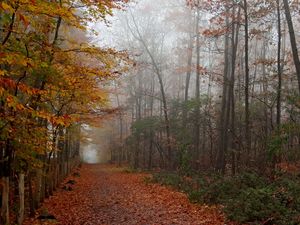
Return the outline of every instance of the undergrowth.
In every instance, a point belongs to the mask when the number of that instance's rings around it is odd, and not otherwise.
[[[300,224],[300,177],[296,175],[278,173],[272,180],[254,173],[243,173],[233,177],[224,177],[213,174],[206,174],[196,175],[189,177],[183,176],[176,173],[168,173],[154,173],[151,182],[154,182],[174,187],[181,191],[184,191],[188,196],[191,202],[197,203],[214,204],[219,204],[224,206],[224,211],[228,219],[244,224],[251,224],[255,225],[262,224],[291,225]]]

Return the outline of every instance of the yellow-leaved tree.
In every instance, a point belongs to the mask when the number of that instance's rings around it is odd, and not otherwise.
[[[107,96],[102,86],[103,82],[120,74],[125,69],[126,55],[111,49],[104,49],[91,45],[85,34],[91,22],[101,20],[105,21],[106,15],[111,15],[114,8],[122,8],[127,1],[99,0],[5,0],[0,2],[0,126],[0,164],[1,194],[2,198],[0,224],[10,224],[9,192],[16,193],[8,188],[17,173],[18,187],[13,187],[18,190],[19,206],[16,222],[21,225],[24,218],[24,205],[25,199],[24,188],[26,183],[29,197],[28,201],[32,215],[44,198],[51,194],[59,183],[78,162],[80,134],[80,124],[86,120],[103,116],[106,112],[107,102]]]

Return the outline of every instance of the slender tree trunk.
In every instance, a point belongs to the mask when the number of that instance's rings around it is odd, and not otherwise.
[[[248,17],[248,7],[247,0],[244,0],[244,6],[245,28],[245,137],[246,141],[247,159],[247,163],[250,159],[251,144],[250,117],[249,98],[249,81],[250,77],[249,72],[249,46]]]
[[[9,219],[9,182],[9,176],[6,176],[2,177],[2,195],[1,212],[1,218],[2,222],[4,225],[8,225],[10,224]]]
[[[141,90],[140,85],[141,85],[141,81],[139,78],[139,89],[137,94],[136,92],[136,120],[138,121],[142,119],[141,110],[141,98],[140,94]],[[133,160],[134,162],[134,169],[137,169],[139,166],[140,148],[140,134],[137,134],[137,143],[134,150]]]
[[[298,89],[300,93],[300,62],[298,52],[297,45],[294,28],[292,19],[290,11],[290,6],[289,8],[288,0],[283,0],[285,13],[289,31],[290,36],[290,40],[293,57],[294,62],[297,76],[298,82]]]
[[[192,16],[193,10],[190,10],[191,15],[190,15],[192,19],[190,20],[193,21],[191,25],[193,27],[193,31],[190,32],[189,36],[189,40],[187,52],[187,68],[185,86],[184,101],[187,102],[189,97],[189,91],[190,81],[192,70],[193,49],[194,47],[194,20],[195,18],[193,14]],[[186,119],[186,112],[185,107],[183,113],[185,113],[184,118],[184,123]],[[184,126],[186,125],[184,124],[183,124]]]
[[[265,130],[264,136],[266,141],[269,133],[269,122],[268,109],[267,105],[268,103],[268,99],[266,96],[266,94],[268,90],[268,81],[266,75],[266,66],[264,62],[262,65],[262,72],[263,82],[262,86],[263,96],[263,101],[265,102],[264,109]],[[266,60],[266,51],[267,41],[268,40],[264,39],[262,51],[262,59],[265,60]],[[264,148],[265,150],[267,146],[267,142],[265,141],[264,141]]]
[[[149,143],[150,141],[149,145],[149,149],[148,166],[149,171],[152,167],[152,159],[154,143],[153,144],[154,140],[154,133],[153,128],[149,128],[151,129],[150,132]],[[155,98],[151,98],[150,101],[150,117],[153,117],[154,99]],[[155,84],[154,77],[151,81],[151,95],[154,95],[155,88]]]
[[[228,137],[229,111],[230,103],[228,99],[229,85],[230,62],[229,57],[229,35],[227,32],[225,36],[224,53],[224,72],[223,83],[222,100],[221,113],[219,121],[219,140],[217,156],[216,167],[216,171],[220,172],[225,173],[226,155],[227,150],[228,146]],[[227,9],[226,24],[228,27],[229,23],[229,19],[228,15],[229,11],[227,6],[226,5]]]
[[[159,81],[162,98],[163,107],[163,111],[165,122],[165,126],[167,138],[167,152],[169,164],[168,166],[171,170],[172,166],[172,153],[171,146],[170,125],[168,111],[167,102],[164,87],[163,81],[160,72],[157,72],[157,74]]]
[[[280,4],[280,0],[276,0],[277,8],[277,28],[278,36],[277,55],[277,75],[278,79],[277,96],[276,103],[277,101],[276,108],[276,112],[277,110],[276,117],[277,129],[280,129],[281,121],[281,102],[282,82],[282,75],[281,56],[281,45],[282,41],[281,24],[281,19]],[[280,156],[278,155],[274,155],[273,158],[273,167],[274,171],[276,167],[276,164],[280,158]]]
[[[134,169],[137,169],[139,166],[139,156],[140,148],[139,150],[140,146],[140,136],[138,135],[137,139],[137,143],[135,148],[134,157]]]
[[[231,71],[230,86],[230,90],[229,97],[231,106],[230,107],[230,114],[231,116],[230,121],[231,141],[232,162],[232,174],[234,175],[236,172],[236,148],[235,141],[236,143],[235,118],[235,96],[234,94],[235,78],[236,58],[238,45],[239,37],[239,33],[240,25],[239,20],[240,22],[240,8],[239,6],[237,18],[238,22],[236,26],[235,27],[235,23],[232,23],[232,36],[231,40],[232,52],[232,60]],[[235,6],[233,9],[233,18],[235,18]]]
[[[192,69],[192,65],[193,49],[193,37],[190,37],[189,43],[188,46],[188,55],[187,70],[186,74],[185,89],[185,93],[184,98],[185,102],[188,101],[189,95],[188,97],[189,93],[189,90],[190,80]]]
[[[122,162],[123,148],[123,143],[122,145],[123,141],[123,116],[121,111],[120,110],[118,117],[119,115],[119,140],[120,144],[119,148],[120,147],[118,155],[118,164],[120,167]],[[119,108],[121,107],[118,93],[116,93],[117,104]]]
[[[24,181],[24,173],[20,173],[19,176],[19,206],[18,217],[17,219],[18,225],[22,225],[24,218],[24,201],[25,197],[24,188],[25,188]]]
[[[30,216],[34,216],[35,214],[35,202],[33,190],[32,185],[32,172],[29,172],[28,175],[28,181],[29,197],[29,202],[30,212]]]
[[[148,169],[150,170],[152,167],[152,162],[153,146],[153,133],[151,130],[150,134],[149,143],[150,141],[149,145],[149,149],[148,162]]]
[[[198,7],[197,8],[196,27],[196,86],[195,97],[196,101],[195,120],[195,160],[199,160],[200,152],[200,105],[200,68],[201,70],[200,63],[200,33],[199,35],[200,11]]]
[[[190,81],[192,69],[192,65],[193,49],[193,39],[192,35],[191,35],[188,46],[188,56],[187,69],[185,85],[185,90],[184,101],[185,103],[183,109],[183,121],[182,119],[183,124],[183,128],[186,128],[187,120],[187,108],[186,103],[188,102],[189,96],[188,97],[189,93]]]
[[[1,181],[2,185],[2,198],[1,211],[1,215],[0,222],[1,222],[5,225],[9,225],[10,223],[9,210],[9,199],[10,185],[11,165],[13,154],[13,150],[11,146],[10,139],[8,139],[5,143],[3,147],[4,154],[3,156],[3,160],[1,163],[2,171],[0,172],[2,177]]]
[[[242,151],[244,148],[243,142],[243,138],[244,132],[243,134],[244,129],[242,123],[243,125],[243,117],[242,119],[243,114],[239,112],[238,117],[236,114],[236,120],[238,124],[236,131],[236,135],[238,140],[238,145],[237,149],[238,149],[236,158],[237,162],[241,163],[242,157]],[[242,105],[243,103],[242,95],[243,89],[242,80],[242,76],[244,76],[243,72],[244,70],[244,53],[245,52],[241,51],[239,59],[239,63],[237,81],[237,91],[238,95],[236,97],[236,101],[238,105]],[[237,167],[237,170],[239,170],[239,167]]]
[[[280,5],[280,1],[278,0],[276,0],[277,6],[277,15],[278,33],[278,37],[277,62],[277,73],[278,79],[277,98],[277,117],[276,119],[277,123],[277,127],[279,127],[281,123],[281,99],[282,81],[281,62],[281,18]]]

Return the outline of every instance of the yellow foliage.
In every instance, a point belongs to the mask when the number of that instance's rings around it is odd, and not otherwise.
[[[84,33],[88,22],[99,19],[105,20],[106,15],[111,14],[111,9],[121,7],[121,1],[66,0],[62,2],[58,1],[30,0],[5,0],[0,2],[1,13],[6,14],[2,24],[4,34],[0,48],[0,98],[5,103],[0,115],[1,125],[6,124],[1,133],[3,139],[9,139],[13,140],[16,156],[27,161],[31,165],[36,166],[35,155],[55,151],[55,144],[52,139],[52,133],[58,129],[65,129],[75,123],[91,122],[93,118],[98,118],[108,113],[105,109],[108,105],[108,95],[102,87],[104,82],[117,76],[126,69],[119,63],[127,60],[126,54],[117,52],[113,49],[102,49],[90,45]],[[84,5],[84,12],[75,5]]]

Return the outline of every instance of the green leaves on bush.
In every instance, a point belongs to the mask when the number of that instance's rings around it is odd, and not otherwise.
[[[153,175],[153,181],[166,185],[172,186],[184,191],[188,194],[190,201],[195,203],[216,204],[220,204],[224,206],[224,211],[229,219],[240,223],[259,224],[293,225],[300,224],[300,178],[296,176],[292,176],[285,174],[281,174],[273,182],[254,173],[243,173],[234,177],[223,177],[216,175],[205,175],[194,177],[192,181],[187,181],[184,177],[174,173],[162,173]],[[195,182],[197,185],[195,189]]]

